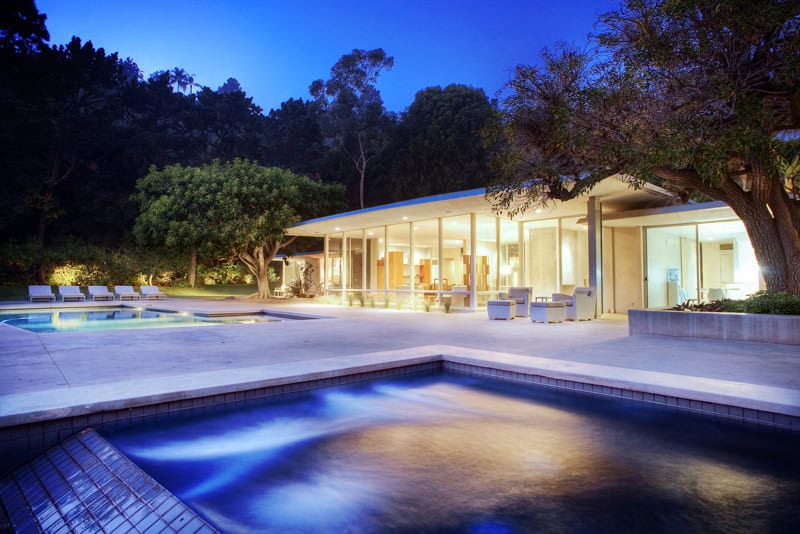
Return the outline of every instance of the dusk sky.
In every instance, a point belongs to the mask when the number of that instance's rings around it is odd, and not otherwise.
[[[394,69],[381,75],[378,86],[389,111],[402,111],[413,102],[415,92],[430,86],[460,83],[484,89],[491,98],[508,81],[515,64],[537,64],[542,49],[563,40],[583,46],[599,14],[616,8],[619,2],[608,0],[489,1],[354,0],[289,2],[285,1],[255,0],[37,0],[38,11],[45,13],[52,44],[66,44],[73,34],[123,58],[132,57],[146,77],[155,71],[179,67],[194,75],[197,82],[215,90],[230,77],[236,78],[250,97],[267,112],[289,98],[310,98],[308,87],[314,79],[327,79],[333,63],[353,49],[382,48],[395,59]]]

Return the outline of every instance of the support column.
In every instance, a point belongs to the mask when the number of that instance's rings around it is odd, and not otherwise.
[[[589,273],[589,285],[595,288],[596,302],[595,317],[602,315],[603,305],[603,295],[602,278],[603,274],[602,255],[602,206],[596,196],[590,196],[588,200],[587,207]]]
[[[328,265],[329,243],[329,238],[328,234],[325,234],[324,239],[322,267],[322,272],[320,281],[322,285],[324,295],[328,295]]]
[[[476,277],[476,254],[477,240],[476,236],[477,232],[477,215],[471,212],[470,217],[470,305],[468,309],[475,310],[477,306]]]
[[[348,250],[347,241],[347,235],[343,231],[342,235],[341,244],[340,278],[341,284],[341,303],[344,304],[347,302],[347,295],[349,288],[348,280],[349,272]]]
[[[361,286],[362,294],[362,302],[366,302],[367,274],[367,263],[369,255],[368,251],[367,230],[362,228],[362,288]]]
[[[437,225],[438,234],[437,267],[437,274],[438,278],[437,287],[437,303],[442,303],[442,282],[443,278],[442,273],[443,265],[442,261],[443,255],[443,221],[441,217],[437,219],[438,223]]]

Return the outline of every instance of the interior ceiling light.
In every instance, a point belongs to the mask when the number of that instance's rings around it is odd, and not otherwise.
[[[403,216],[402,219],[403,220],[408,220],[408,217],[407,216]]]

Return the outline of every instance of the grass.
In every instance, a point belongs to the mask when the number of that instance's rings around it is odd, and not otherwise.
[[[245,297],[257,292],[257,284],[243,285],[212,285],[194,288],[184,287],[171,288],[173,287],[162,288],[163,292],[172,297],[189,298],[219,298],[228,296]],[[27,287],[16,287],[0,286],[0,301],[25,301],[27,298]],[[54,292],[58,288],[53,288]]]
[[[184,298],[217,298],[229,296],[244,297],[251,295],[257,291],[257,284],[228,285],[211,285],[193,288],[187,287],[177,287],[175,288],[169,287],[161,289],[169,296]]]

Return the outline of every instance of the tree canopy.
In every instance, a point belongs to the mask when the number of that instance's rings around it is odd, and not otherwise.
[[[341,186],[321,183],[279,168],[266,168],[248,160],[235,159],[225,164],[218,161],[197,167],[168,166],[161,170],[154,168],[137,183],[136,199],[141,208],[136,224],[136,235],[141,244],[157,244],[182,252],[194,249],[204,253],[237,258],[245,264],[257,280],[259,298],[269,297],[268,266],[280,249],[291,244],[292,238],[286,239],[285,229],[303,219],[330,213],[343,207]]]
[[[394,119],[386,113],[381,96],[375,85],[381,72],[392,68],[395,60],[380,48],[372,50],[354,50],[349,54],[343,55],[331,69],[330,77],[327,81],[319,80],[312,82],[309,89],[311,94],[327,112],[325,116],[324,130],[344,151],[355,166],[359,179],[359,203],[361,208],[365,207],[365,185],[367,169],[370,162],[386,148],[389,138],[388,134]]]
[[[541,66],[518,66],[509,87],[513,93],[504,100],[501,127],[506,148],[496,162],[502,178],[489,189],[496,208],[514,213],[553,199],[566,200],[589,191],[599,180],[618,172],[635,185],[645,181],[654,182],[687,198],[696,195],[726,202],[745,224],[769,290],[800,293],[800,176],[798,132],[800,125],[800,2],[777,0],[626,0],[618,10],[602,15],[594,42],[597,48],[580,50],[562,44],[554,51],[545,51]]]

